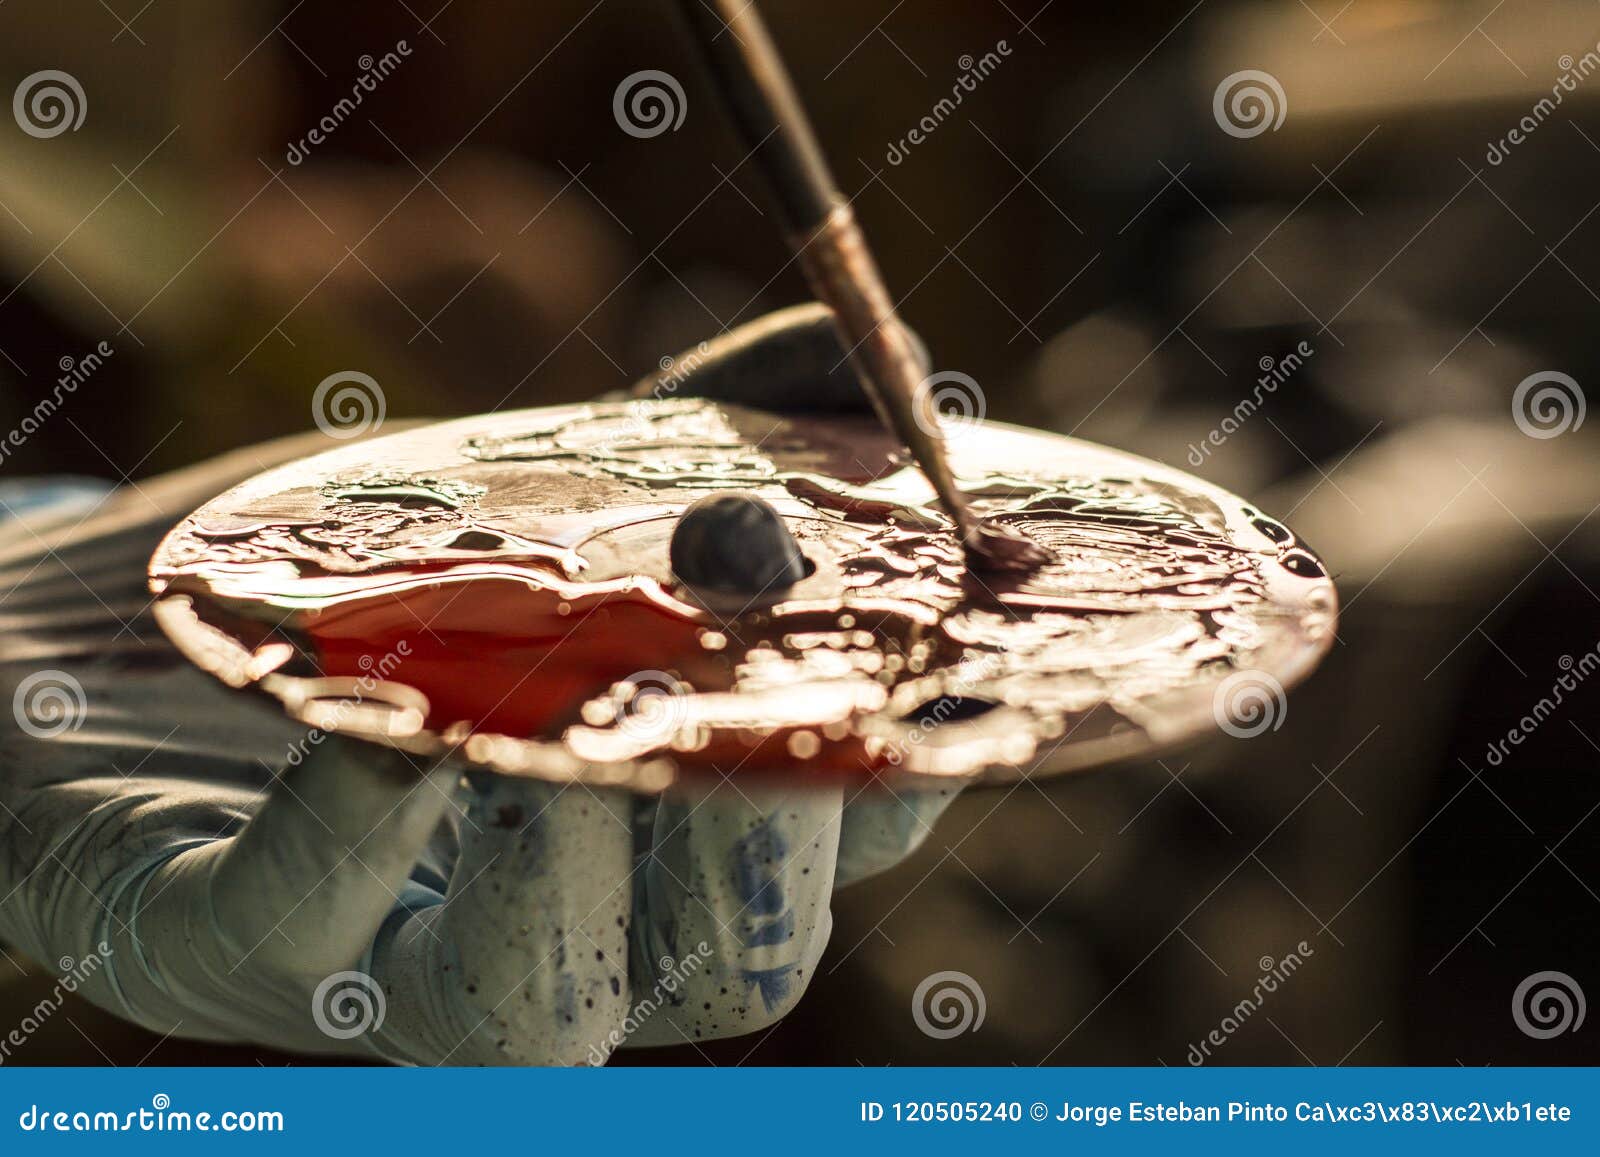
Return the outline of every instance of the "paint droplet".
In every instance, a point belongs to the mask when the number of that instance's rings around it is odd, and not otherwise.
[[[810,731],[797,731],[788,738],[787,747],[790,754],[796,758],[803,760],[815,757],[821,751],[821,741],[815,733]]]

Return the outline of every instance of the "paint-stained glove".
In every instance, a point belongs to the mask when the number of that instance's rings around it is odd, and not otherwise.
[[[155,1032],[422,1063],[599,1063],[620,1043],[659,1045],[751,1032],[777,1020],[801,997],[828,940],[832,888],[893,865],[921,841],[954,792],[911,795],[741,788],[648,801],[620,791],[502,779],[328,736],[315,741],[268,702],[229,691],[180,657],[151,620],[144,568],[161,535],[193,507],[261,469],[326,447],[319,435],[263,445],[92,500],[25,510],[0,502],[0,695],[14,710],[0,730],[0,936],[42,962],[71,961],[80,993]],[[787,396],[842,410],[857,403],[825,315],[809,307],[765,319],[679,361],[682,369],[639,386],[641,394],[716,396],[781,409]]]

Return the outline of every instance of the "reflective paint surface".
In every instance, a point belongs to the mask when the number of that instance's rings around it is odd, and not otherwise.
[[[1332,639],[1336,597],[1320,562],[1284,527],[1214,487],[1155,464],[1072,440],[988,423],[951,430],[952,462],[977,511],[1020,529],[1056,554],[1046,567],[1024,575],[971,574],[929,487],[870,418],[786,418],[724,404],[679,400],[561,407],[465,419],[352,445],[266,473],[209,503],[173,530],[150,565],[162,624],[191,658],[235,686],[259,685],[312,725],[464,757],[510,773],[660,788],[680,775],[789,774],[830,777],[901,773],[998,778],[1081,768],[1171,744],[1224,723],[1223,681],[1247,671],[1277,692],[1311,669]],[[752,600],[698,594],[673,578],[667,551],[676,516],[694,500],[724,490],[760,495],[780,512],[814,569],[796,585]]]

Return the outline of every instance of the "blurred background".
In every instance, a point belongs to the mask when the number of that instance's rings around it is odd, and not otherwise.
[[[1100,441],[1188,469],[1283,517],[1330,563],[1345,605],[1337,646],[1275,731],[1247,741],[1223,737],[1162,761],[963,797],[910,862],[837,898],[832,946],[801,1010],[764,1036],[620,1056],[617,1063],[1184,1064],[1215,1029],[1203,1060],[1224,1064],[1528,1064],[1594,1062],[1596,1023],[1542,1039],[1520,1029],[1512,997],[1525,977],[1552,970],[1600,996],[1600,676],[1600,470],[1583,391],[1600,379],[1600,9],[1577,0],[1318,0],[1091,5],[1069,0],[762,0],[765,13],[902,306],[942,367],[975,377],[992,416]],[[43,473],[137,480],[312,423],[311,392],[329,373],[356,368],[381,382],[390,418],[455,415],[587,398],[651,372],[660,358],[807,295],[664,2],[365,0],[332,6],[258,0],[12,0],[0,9],[0,75],[9,91],[49,68],[82,86],[82,126],[0,132],[0,425],[11,430],[74,374],[68,400],[0,461],[0,482]],[[51,1019],[12,1063],[280,1063],[294,1058],[152,1038],[78,1002]],[[962,971],[982,993],[982,1026],[942,1040],[919,1031],[912,996],[926,976]],[[683,123],[650,136],[624,130],[612,106],[620,84],[642,69],[666,72],[682,87]],[[24,1015],[54,979],[10,950],[0,965],[0,1025]],[[1245,1016],[1237,1008],[1292,952],[1298,968]]]

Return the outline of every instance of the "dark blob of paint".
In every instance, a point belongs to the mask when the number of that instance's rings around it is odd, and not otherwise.
[[[506,544],[506,540],[500,535],[479,530],[467,530],[456,536],[449,544],[453,550],[492,551],[502,549]]]
[[[1275,543],[1280,544],[1288,543],[1293,541],[1293,534],[1287,527],[1273,520],[1258,515],[1251,520],[1252,526]]]
[[[1295,550],[1284,553],[1279,560],[1284,569],[1300,578],[1317,579],[1326,578],[1326,571],[1320,562],[1313,556],[1303,551]]]
[[[964,721],[980,718],[998,705],[994,701],[972,696],[946,694],[935,699],[926,701],[905,714],[902,719],[907,722],[931,726],[941,722]]]
[[[774,507],[761,499],[747,494],[720,494],[702,498],[689,505],[680,517],[670,540],[670,562],[675,576],[692,587],[756,597],[765,593],[780,591],[804,579],[812,568]]]

